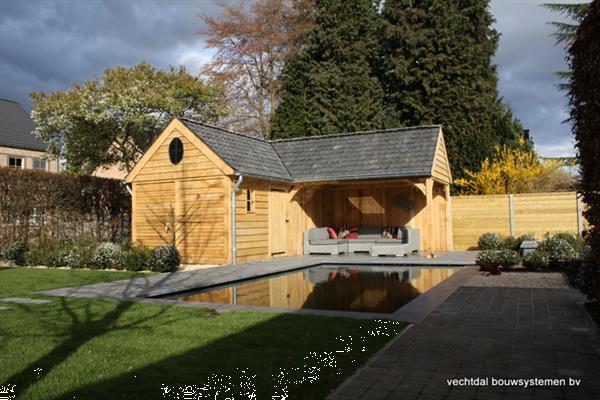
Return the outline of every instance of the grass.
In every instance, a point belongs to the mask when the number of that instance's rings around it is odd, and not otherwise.
[[[256,393],[258,399],[270,399],[287,392],[290,399],[321,399],[358,366],[406,326],[398,323],[259,312],[231,312],[215,315],[213,311],[179,306],[47,297],[51,304],[33,305],[0,303],[12,309],[0,311],[0,383],[14,385],[18,399],[124,399],[139,398],[150,399],[183,398],[183,386],[195,392],[197,398],[225,399],[249,398],[248,393]],[[94,271],[0,268],[0,297],[31,296],[31,291],[92,283],[136,276],[131,273]]]

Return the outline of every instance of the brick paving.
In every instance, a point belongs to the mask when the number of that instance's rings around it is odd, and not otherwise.
[[[338,388],[328,399],[333,400],[378,399],[426,400],[433,399],[600,399],[600,342],[596,328],[585,313],[581,304],[582,296],[573,289],[516,288],[492,287],[460,287],[426,318],[413,326]],[[491,385],[491,378],[569,378],[582,380],[580,387],[514,387]],[[488,386],[449,386],[446,379],[463,377],[488,378]]]

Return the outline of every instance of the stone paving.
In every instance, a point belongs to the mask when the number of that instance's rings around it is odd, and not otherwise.
[[[26,298],[11,297],[7,298],[1,298],[0,301],[3,302],[9,303],[30,304],[46,304],[52,302],[49,300]]]
[[[328,399],[332,400],[381,399],[423,400],[436,399],[600,399],[600,343],[596,328],[585,312],[580,302],[584,300],[577,290],[568,289],[482,287],[460,287],[423,321],[412,326],[353,376],[346,380]],[[562,379],[581,379],[580,386],[527,387],[492,385],[492,378],[499,379],[557,378]],[[446,380],[453,378],[488,378],[486,386],[450,386]]]
[[[527,288],[569,288],[569,285],[562,273],[536,272],[504,272],[500,275],[490,275],[485,272],[480,272],[471,278],[464,286],[487,287],[504,287]]]

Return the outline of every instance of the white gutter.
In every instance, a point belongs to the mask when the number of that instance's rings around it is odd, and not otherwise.
[[[239,175],[236,183],[231,191],[231,235],[232,257],[232,264],[235,265],[236,263],[237,255],[236,232],[236,194],[243,180],[243,176]]]

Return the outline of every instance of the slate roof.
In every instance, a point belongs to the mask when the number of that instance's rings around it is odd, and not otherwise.
[[[271,142],[295,181],[306,181],[408,177],[431,176],[440,126],[424,126],[419,127],[346,134],[322,136],[275,141]]]
[[[4,99],[0,99],[0,146],[7,147],[40,151],[47,151],[47,145],[42,141],[35,137],[33,133],[34,125],[31,119],[25,110],[16,102]]]
[[[276,152],[270,142],[257,138],[186,119],[180,118],[181,122],[185,124],[189,129],[207,145],[222,159],[237,172],[243,175],[248,175],[268,178],[287,181],[293,180]]]
[[[302,182],[314,181],[414,177],[423,177],[431,175],[440,127],[435,125],[367,132],[362,132],[269,141],[248,136],[182,118],[183,123],[239,174],[248,175],[287,181]]]

